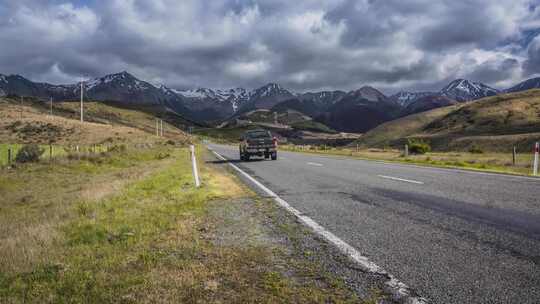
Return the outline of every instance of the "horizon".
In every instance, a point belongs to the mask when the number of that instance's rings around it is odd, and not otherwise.
[[[180,3],[171,0],[149,1],[49,1],[28,0],[0,4],[3,50],[0,54],[0,70],[8,74],[18,74],[34,81],[55,84],[73,83],[85,75],[96,78],[124,70],[152,84],[158,83],[180,90],[203,88],[256,88],[271,81],[295,92],[334,91],[350,91],[365,86],[371,86],[389,95],[402,91],[438,91],[453,80],[461,78],[482,83],[497,89],[503,89],[540,75],[540,10],[537,0],[497,1],[476,0],[465,3],[435,3],[419,0],[412,3],[390,2],[361,2],[345,0],[328,3],[316,0],[300,3],[265,1],[184,1]],[[418,22],[408,23],[413,18]]]
[[[486,85],[500,92],[510,88],[528,80],[540,78],[539,74],[522,80],[517,83],[512,84],[508,87],[504,88],[493,87],[487,84],[470,79],[458,78],[452,80],[439,89],[430,91],[412,90],[400,90],[389,93],[376,87],[369,85],[360,85],[359,87],[348,90],[324,90],[302,91],[296,91],[276,82],[270,81],[253,88],[249,88],[237,86],[223,88],[207,87],[195,87],[184,89],[173,88],[163,84],[153,83],[139,77],[128,71],[123,71],[85,79],[84,82],[104,78],[104,77],[126,73],[136,78],[137,80],[145,82],[159,89],[162,85],[168,89],[169,89],[181,92],[194,91],[201,89],[210,89],[215,91],[219,90],[224,91],[236,89],[243,89],[249,92],[256,90],[269,85],[275,84],[284,89],[292,93],[300,94],[325,92],[340,91],[347,93],[359,90],[365,87],[369,87],[375,89],[384,95],[390,97],[402,93],[437,93],[443,90],[447,86],[454,82],[462,80]],[[0,73],[0,76],[19,76],[36,83],[46,83],[54,85],[62,86],[62,85],[66,86],[78,84],[81,82],[79,81],[72,83],[60,83],[56,84],[51,82],[43,81],[45,82],[39,82],[20,74],[6,74]]]

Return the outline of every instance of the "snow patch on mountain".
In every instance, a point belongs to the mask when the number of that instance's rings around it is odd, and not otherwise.
[[[433,95],[437,95],[439,93],[429,92],[413,92],[403,91],[395,94],[390,97],[391,100],[403,107],[407,107],[407,106],[424,97]]]
[[[532,78],[522,82],[509,89],[505,90],[507,92],[516,92],[528,90],[538,88],[540,88],[540,77],[536,78]]]
[[[472,82],[468,80],[462,79],[456,79],[444,88],[441,91],[441,95],[461,102],[464,101],[468,101],[477,99],[498,94],[499,91],[484,84],[477,82]]]

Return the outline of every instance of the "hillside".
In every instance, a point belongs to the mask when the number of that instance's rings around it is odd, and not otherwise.
[[[540,90],[532,90],[523,92],[507,94],[484,98],[473,102],[445,107],[404,117],[400,119],[385,123],[366,133],[358,142],[361,146],[368,147],[400,146],[405,143],[407,138],[421,138],[431,143],[435,150],[466,150],[474,146],[479,147],[487,151],[509,151],[513,145],[517,145],[519,150],[529,151],[534,141],[540,139]]]
[[[63,145],[88,145],[109,142],[128,142],[133,143],[155,141],[159,139],[155,134],[156,119],[154,115],[145,112],[117,107],[96,102],[85,102],[85,124],[79,122],[79,104],[67,102],[54,104],[52,117],[50,113],[50,108],[45,104],[36,100],[26,100],[21,106],[20,101],[7,98],[0,98],[0,143],[19,144],[29,143],[46,144],[53,143]],[[168,123],[164,117],[164,137],[186,143],[189,139],[185,133],[177,128],[173,119]]]

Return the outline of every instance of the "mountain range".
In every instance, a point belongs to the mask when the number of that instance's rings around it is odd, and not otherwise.
[[[190,119],[207,122],[221,122],[256,109],[281,110],[290,109],[303,113],[336,130],[350,132],[365,132],[384,122],[404,116],[436,108],[496,95],[501,93],[522,91],[540,87],[540,78],[529,79],[506,90],[497,90],[484,84],[463,79],[456,79],[437,92],[400,92],[388,97],[375,88],[367,86],[349,92],[339,91],[330,91],[299,93],[292,92],[275,83],[271,83],[250,91],[243,88],[221,89],[200,88],[192,90],[177,90],[161,85],[154,85],[138,79],[126,71],[83,82],[85,98],[98,101],[112,101],[125,104],[164,107]],[[46,99],[52,98],[56,101],[77,100],[80,95],[80,84],[56,85],[45,83],[33,82],[19,75],[0,75],[0,95],[31,96]]]

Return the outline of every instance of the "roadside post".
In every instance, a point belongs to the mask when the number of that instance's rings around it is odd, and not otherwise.
[[[196,187],[198,188],[200,187],[200,183],[197,165],[195,151],[195,147],[194,145],[190,145],[190,151],[192,163],[192,169]]]
[[[513,146],[513,155],[512,160],[514,167],[516,164],[517,155],[516,150],[516,146]]]
[[[405,144],[404,156],[407,157],[409,156],[409,149],[408,144]]]
[[[10,148],[8,148],[8,166],[10,166],[12,162],[12,149]]]
[[[534,161],[533,168],[533,175],[536,176],[538,175],[539,156],[540,148],[540,142],[536,142],[535,147]]]

